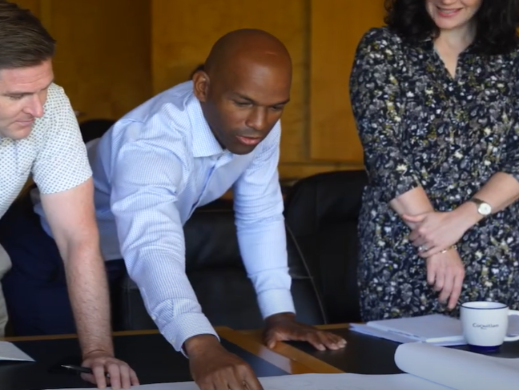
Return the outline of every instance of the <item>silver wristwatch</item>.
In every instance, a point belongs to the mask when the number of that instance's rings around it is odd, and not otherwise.
[[[491,205],[477,198],[473,198],[469,200],[477,205],[477,210],[479,214],[485,217],[489,216],[492,212],[492,208]]]

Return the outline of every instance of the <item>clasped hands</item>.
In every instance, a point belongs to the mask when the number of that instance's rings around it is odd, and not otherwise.
[[[447,306],[449,310],[454,309],[460,296],[465,273],[463,263],[455,245],[470,227],[471,223],[463,214],[460,209],[448,212],[437,212],[433,211],[414,216],[403,215],[402,219],[411,227],[410,241],[418,250],[418,255],[426,259],[427,275],[427,281],[439,295],[439,301]]]
[[[263,389],[250,366],[237,356],[227,351],[213,335],[199,335],[187,340],[185,344],[190,363],[190,370],[194,380],[201,390],[259,390]],[[265,343],[269,348],[273,348],[277,342],[290,340],[307,341],[319,350],[331,349],[336,350],[345,347],[346,341],[341,337],[331,333],[318,330],[310,326],[296,322],[293,313],[280,313],[267,318],[263,338]]]

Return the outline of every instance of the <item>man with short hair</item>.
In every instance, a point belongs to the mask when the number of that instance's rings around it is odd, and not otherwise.
[[[280,340],[306,340],[320,350],[344,348],[345,341],[337,336],[296,322],[290,288],[291,280],[288,270],[282,196],[277,171],[281,133],[280,120],[283,110],[290,98],[292,67],[290,56],[284,45],[275,37],[263,31],[246,29],[230,32],[216,42],[202,68],[197,69],[192,81],[180,84],[152,98],[119,120],[100,140],[89,145],[89,156],[96,182],[96,207],[104,248],[118,248],[112,258],[124,258],[130,275],[139,287],[147,309],[165,337],[177,350],[181,350],[189,357],[192,376],[202,390],[246,389],[255,390],[262,388],[250,367],[219,344],[217,335],[202,311],[185,272],[185,246],[182,227],[195,209],[216,199],[232,188],[239,246],[246,270],[255,288],[261,313],[265,319],[265,343],[272,348]]]
[[[85,379],[97,384],[99,388],[107,387],[105,373],[109,373],[112,389],[127,388],[138,383],[135,373],[127,364],[114,358],[110,324],[109,301],[105,269],[99,249],[99,241],[93,203],[93,187],[92,174],[74,113],[63,89],[53,83],[52,59],[54,54],[55,42],[35,16],[12,3],[0,1],[0,217],[4,214],[23,188],[31,173],[41,195],[41,202],[57,244],[64,268],[71,304],[83,357],[83,366],[92,368],[93,375],[83,375]],[[9,266],[9,260],[2,248],[0,252],[0,276]],[[5,309],[0,307],[0,326],[6,323]],[[42,311],[52,309],[54,302],[50,300],[43,303]],[[39,273],[39,264],[31,264],[31,272]],[[0,238],[7,249],[8,241],[2,232]],[[26,249],[31,250],[31,237],[25,237],[27,241]],[[19,290],[30,286],[18,285]],[[61,318],[53,318],[58,323]]]
[[[222,347],[215,331],[203,313],[185,272],[185,248],[183,226],[196,208],[217,199],[232,187],[239,245],[246,270],[255,288],[260,310],[265,320],[265,343],[272,348],[280,340],[306,340],[320,350],[343,348],[346,342],[340,337],[296,322],[291,291],[291,278],[288,272],[282,196],[277,172],[281,131],[280,117],[290,97],[292,66],[289,52],[278,39],[261,30],[239,30],[227,34],[216,42],[204,64],[193,76],[193,80],[176,86],[152,98],[123,117],[102,137],[88,144],[89,159],[94,173],[96,210],[103,255],[109,264],[125,263],[129,274],[139,287],[145,306],[161,332],[177,351],[181,351],[189,357],[192,376],[202,390],[261,389],[261,385],[248,365]],[[45,214],[38,203],[35,210],[43,217],[45,230],[52,234],[45,220]],[[13,263],[19,261],[11,255]]]

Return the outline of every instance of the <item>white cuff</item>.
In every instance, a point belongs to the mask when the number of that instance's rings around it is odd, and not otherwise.
[[[174,321],[173,321],[160,330],[162,334],[166,339],[167,341],[171,343],[176,351],[181,351],[187,358],[187,356],[182,348],[186,340],[194,336],[205,334],[213,335],[220,341],[219,337],[207,318],[201,313],[188,313],[175,317]]]
[[[282,289],[275,289],[271,290],[267,290],[257,295],[257,297],[260,310],[264,319],[271,316],[275,314],[288,312],[295,313],[295,309],[292,296],[290,290]]]

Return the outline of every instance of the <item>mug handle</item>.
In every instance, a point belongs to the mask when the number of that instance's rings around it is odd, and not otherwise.
[[[504,340],[505,342],[514,341],[519,341],[519,335],[515,336],[506,336]],[[519,316],[519,311],[515,310],[509,310],[508,314],[509,318],[511,316]]]

